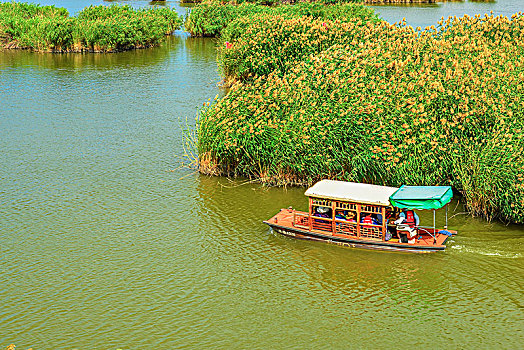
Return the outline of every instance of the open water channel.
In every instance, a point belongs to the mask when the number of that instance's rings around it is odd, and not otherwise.
[[[179,166],[184,152],[183,130],[193,125],[198,106],[220,93],[213,39],[193,38],[180,33],[158,48],[113,54],[47,54],[18,51],[0,51],[0,349],[14,342],[19,349],[77,349],[270,348],[402,348],[410,346],[429,348],[522,348],[524,342],[523,281],[524,227],[492,223],[462,215],[460,202],[452,205],[450,227],[461,232],[449,242],[446,252],[424,255],[367,251],[290,239],[272,234],[262,222],[284,206],[307,207],[302,188],[268,188],[220,178],[201,176]],[[406,17],[413,25],[433,25],[441,16],[493,11],[508,14],[524,9],[521,0],[501,0],[494,4],[455,3],[426,7],[381,7],[377,10],[390,22]],[[73,13],[95,1],[61,1],[54,4],[67,7]],[[132,5],[147,5],[136,0]]]

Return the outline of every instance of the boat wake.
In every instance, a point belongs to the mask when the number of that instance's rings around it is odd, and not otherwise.
[[[453,245],[449,248],[463,252],[482,255],[487,256],[502,257],[500,258],[512,259],[521,258],[523,254],[519,253],[509,252],[504,252],[493,250],[494,251],[471,248],[470,248],[460,245]]]

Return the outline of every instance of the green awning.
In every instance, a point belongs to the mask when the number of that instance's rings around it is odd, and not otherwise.
[[[437,209],[441,208],[450,202],[453,196],[452,190],[450,186],[408,186],[402,185],[394,194],[390,196],[390,201],[392,205],[399,208],[416,209]]]

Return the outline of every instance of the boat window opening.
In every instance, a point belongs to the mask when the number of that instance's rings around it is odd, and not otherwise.
[[[357,223],[356,222],[357,213],[354,211],[343,210],[337,209],[335,213],[335,219],[339,221],[341,220],[346,221],[353,222]]]
[[[312,208],[312,212],[314,217],[325,218],[332,218],[332,208],[325,206],[313,206]]]
[[[380,214],[362,214],[361,217],[360,224],[367,225],[383,226],[382,225],[382,215]]]

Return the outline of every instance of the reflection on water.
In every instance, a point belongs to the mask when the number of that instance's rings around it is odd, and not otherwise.
[[[195,115],[196,107],[218,93],[216,67],[208,63],[215,58],[214,42],[207,39],[191,39],[200,51],[187,50],[185,37],[174,37],[157,49],[132,51],[110,55],[61,55],[37,54],[24,51],[0,52],[0,94],[2,101],[0,112],[0,220],[3,228],[0,238],[0,264],[3,280],[0,296],[2,303],[0,330],[2,343],[14,343],[23,348],[111,348],[155,345],[165,348],[172,348],[173,321],[184,311],[180,300],[191,276],[176,252],[184,252],[187,257],[199,252],[182,249],[191,227],[182,227],[180,223],[189,220],[185,213],[193,181],[178,181],[184,175],[167,171],[178,166],[178,155],[182,155],[181,120]],[[192,305],[189,299],[183,307]]]
[[[14,69],[20,67],[35,66],[39,68],[44,68],[59,73],[65,71],[88,69],[106,70],[110,69],[119,70],[129,67],[149,67],[164,62],[166,57],[173,54],[180,48],[186,37],[176,36],[169,36],[166,40],[160,47],[128,51],[116,54],[108,53],[100,53],[96,54],[86,53],[69,53],[51,54],[35,52],[30,53],[24,50],[4,50],[0,56],[0,68],[9,69]]]
[[[20,348],[71,348],[86,349],[211,347],[215,348],[332,347],[342,348],[381,347],[447,347],[516,348],[523,343],[522,324],[523,227],[484,221],[458,214],[464,210],[456,201],[450,208],[450,226],[460,233],[451,239],[445,252],[425,255],[368,251],[292,239],[273,233],[261,222],[287,206],[308,210],[303,188],[268,188],[238,180],[201,176],[178,166],[183,153],[183,131],[187,118],[191,126],[201,103],[219,93],[214,40],[188,37],[180,33],[158,48],[111,54],[45,54],[22,51],[0,51],[0,224],[0,268],[1,274],[0,347],[14,342]],[[433,222],[431,213],[422,213],[422,222]],[[443,213],[439,213],[437,224],[443,223]]]

